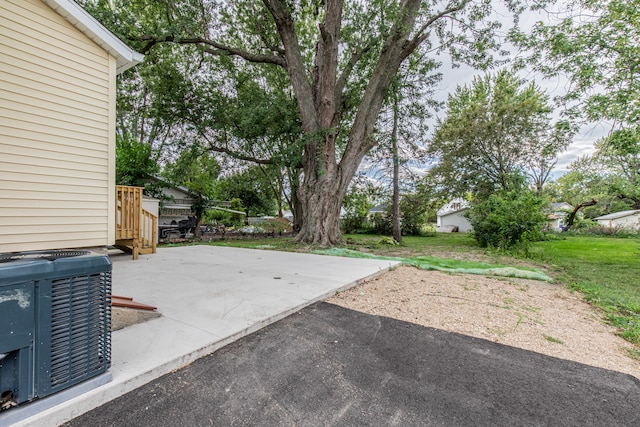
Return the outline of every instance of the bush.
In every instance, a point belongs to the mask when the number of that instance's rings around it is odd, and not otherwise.
[[[384,235],[388,235],[392,233],[392,222],[391,215],[387,213],[383,214],[384,213],[376,213],[371,219],[371,231],[376,234]]]
[[[236,227],[244,225],[246,220],[246,216],[242,214],[231,213],[230,218],[231,226]],[[233,198],[230,202],[230,209],[238,211],[245,211],[245,207],[243,206],[242,201],[238,198]]]
[[[404,194],[400,200],[401,220],[401,229],[403,235],[418,236],[422,235],[422,229],[427,224],[430,211],[428,203],[425,199],[418,194]]]
[[[432,232],[428,225],[429,208],[425,202],[418,196],[411,194],[407,194],[402,196],[400,203],[401,219],[400,223],[401,229],[401,234],[405,236],[421,236],[428,235]],[[392,234],[392,207],[390,204],[384,213],[377,213],[371,218],[370,223],[369,232],[382,235],[387,235]]]
[[[523,190],[506,192],[502,191],[491,195],[484,201],[472,207],[467,216],[473,227],[473,236],[481,247],[489,247],[504,250],[509,250],[519,246],[527,246],[530,242],[540,240],[542,236],[542,231],[547,219],[543,213],[543,200],[524,188]]]
[[[281,235],[292,230],[291,222],[284,218],[277,217],[275,218],[271,218],[261,225],[267,233]]]
[[[364,225],[366,221],[366,215],[352,214],[348,213],[341,221],[342,230],[346,234],[351,234],[365,231],[365,227]]]

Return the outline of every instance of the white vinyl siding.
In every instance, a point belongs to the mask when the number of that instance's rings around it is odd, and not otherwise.
[[[603,227],[615,229],[624,229],[634,231],[640,231],[640,211],[634,212],[636,213],[631,212],[627,215],[616,218],[605,218],[610,215],[608,215],[603,218],[596,218],[599,225]]]
[[[112,245],[114,236],[114,181],[115,59],[63,18],[39,0],[0,0],[0,252]]]
[[[469,221],[464,215],[467,209],[453,213],[440,216],[439,219],[438,224],[443,227],[450,226],[454,226],[458,227],[458,232],[467,232],[472,231],[473,227]]]

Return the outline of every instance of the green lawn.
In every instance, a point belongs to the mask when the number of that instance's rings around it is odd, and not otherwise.
[[[535,243],[531,249],[532,258],[524,259],[480,249],[471,236],[464,233],[440,233],[432,237],[403,237],[403,244],[398,246],[385,244],[380,236],[368,235],[344,235],[348,249],[379,255],[411,259],[429,257],[430,262],[437,263],[446,267],[463,263],[476,262],[501,266],[514,266],[520,268],[546,268],[548,274],[573,289],[581,291],[590,303],[604,310],[610,322],[620,328],[621,336],[633,343],[640,343],[640,239],[592,236],[588,237],[582,236],[563,235],[556,239]],[[290,239],[270,238],[262,239],[228,240],[211,244],[287,251],[306,252],[317,249],[292,243]]]
[[[536,243],[534,249],[541,260],[551,264],[558,275],[559,280],[584,293],[589,302],[605,310],[611,323],[622,328],[622,336],[632,342],[640,343],[640,240],[629,238],[569,236],[563,240],[555,240]]]

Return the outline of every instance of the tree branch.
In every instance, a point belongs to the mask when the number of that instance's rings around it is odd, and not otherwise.
[[[598,200],[594,199],[589,200],[591,201],[587,201],[577,204],[569,216],[567,223],[563,229],[562,231],[565,232],[569,230],[573,225],[575,217],[579,210],[585,207],[596,205],[598,202]]]
[[[202,137],[207,143],[207,149],[214,152],[226,154],[235,159],[240,160],[247,161],[262,165],[272,165],[276,163],[271,159],[263,159],[252,156],[242,153],[236,151],[223,146],[219,146],[214,143],[205,133],[199,132]]]
[[[416,33],[415,37],[409,42],[408,46],[408,50],[412,51],[425,40],[429,37],[430,31],[425,33],[426,30],[437,21],[445,16],[461,10],[468,4],[470,0],[462,0],[458,5],[442,11],[433,16],[428,20],[422,26]]]
[[[337,80],[335,90],[335,105],[339,105],[340,100],[345,87],[349,77],[355,66],[358,62],[372,47],[371,44],[361,49],[357,49],[351,56],[345,67],[340,75]]]
[[[286,66],[294,92],[297,98],[300,111],[303,128],[305,132],[310,132],[318,130],[318,126],[313,99],[313,91],[309,82],[292,18],[289,12],[287,4],[280,0],[263,0],[263,2],[273,17],[276,25],[277,30],[285,50]]]
[[[275,55],[261,54],[257,54],[245,51],[245,50],[224,45],[215,41],[210,40],[198,37],[182,38],[171,35],[159,37],[146,35],[131,39],[133,40],[146,42],[146,45],[141,49],[140,53],[144,54],[157,44],[163,43],[192,44],[200,45],[204,46],[207,53],[214,55],[233,55],[238,56],[250,62],[257,63],[269,63],[281,66],[286,68],[286,62],[284,58]]]

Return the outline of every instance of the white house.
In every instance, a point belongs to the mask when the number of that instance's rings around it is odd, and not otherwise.
[[[385,204],[380,204],[375,206],[368,211],[368,217],[372,218],[374,216],[377,214],[385,214],[388,210],[388,206]]]
[[[473,230],[472,225],[464,215],[471,206],[467,200],[460,198],[456,198],[446,204],[437,211],[437,226],[436,231],[441,232],[450,232],[454,231],[463,232],[468,232]]]
[[[598,217],[595,218],[599,225],[606,228],[615,229],[623,229],[633,231],[640,231],[640,209],[636,210],[630,210],[618,212]]]
[[[551,212],[548,216],[547,222],[549,230],[557,231],[561,231],[566,224],[567,216],[573,211],[574,207],[568,203],[564,202],[557,203],[551,203]],[[581,211],[577,215],[582,215]]]

